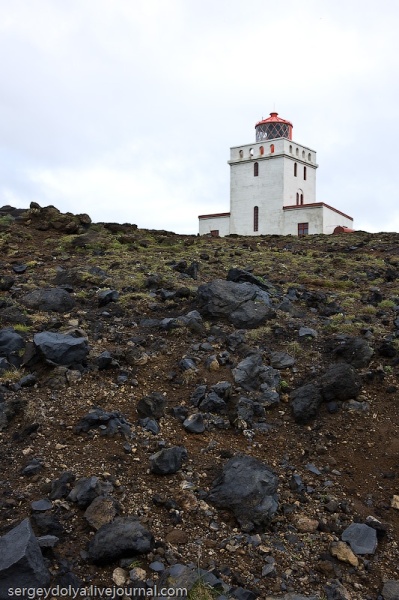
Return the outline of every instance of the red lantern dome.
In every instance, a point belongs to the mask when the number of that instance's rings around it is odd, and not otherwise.
[[[292,139],[292,131],[293,127],[292,123],[279,117],[277,112],[271,112],[269,117],[259,122],[255,125],[256,135],[256,141],[271,140],[269,139],[283,138]]]

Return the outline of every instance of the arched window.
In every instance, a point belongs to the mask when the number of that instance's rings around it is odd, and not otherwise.
[[[261,146],[259,148],[259,154],[262,155],[264,154],[264,148],[265,147]]]
[[[270,153],[274,153],[275,148],[274,144],[271,144],[270,147]]]
[[[304,203],[304,197],[303,193],[301,193],[300,198],[300,204],[303,205]]]
[[[311,153],[308,153],[308,161],[311,162]]]
[[[305,159],[305,152],[303,149],[302,154],[302,158]]]
[[[259,175],[259,164],[260,163],[256,162],[254,164],[254,175],[255,177]]]
[[[254,154],[253,148],[250,148],[249,153],[249,154],[251,158],[255,155]]]
[[[296,178],[297,174],[297,164],[295,161],[294,166],[294,175]]]
[[[257,206],[254,207],[253,216],[253,224],[254,232],[257,232],[259,227],[259,207]]]
[[[307,169],[305,165],[304,167],[304,180],[308,179],[307,178]]]
[[[241,148],[239,151],[239,157],[242,158],[243,158],[243,151]]]
[[[300,149],[296,148],[296,156],[299,156],[299,150]]]
[[[296,204],[299,205],[299,194],[297,191],[296,196]]]
[[[289,151],[292,155],[292,145],[290,145],[289,147]]]

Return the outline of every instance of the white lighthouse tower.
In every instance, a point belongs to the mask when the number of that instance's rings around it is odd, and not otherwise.
[[[316,233],[332,233],[336,226],[353,229],[353,218],[322,202],[316,202],[316,151],[292,140],[292,123],[279,117],[276,112],[272,112],[268,118],[260,121],[255,125],[256,139],[254,143],[231,147],[230,152],[230,212],[199,216],[199,234],[225,235],[232,234],[257,236],[262,234],[301,235]]]

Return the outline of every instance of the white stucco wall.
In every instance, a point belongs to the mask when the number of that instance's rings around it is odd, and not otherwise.
[[[230,217],[227,215],[223,216],[208,216],[207,218],[199,217],[199,234],[204,235],[208,234],[212,231],[219,230],[219,237],[224,237],[230,233]]]
[[[288,208],[284,209],[284,222],[283,235],[298,235],[298,223],[308,223],[308,232],[310,235],[320,233],[331,234],[337,225],[342,225],[346,227],[353,228],[353,220],[328,206],[320,205]]]
[[[281,138],[231,148],[229,162],[231,171],[230,182],[230,233],[245,235],[282,234],[284,227],[284,216],[282,210],[282,205],[296,204],[296,193],[303,194],[304,202],[315,202],[316,184],[316,155],[315,151],[289,140]],[[259,212],[259,223],[258,230],[254,232],[254,209],[257,205]],[[258,162],[258,176],[254,176],[254,162]],[[297,163],[297,177],[294,173],[294,163]],[[304,166],[306,166],[306,180],[304,180]]]
[[[323,233],[328,234],[332,234],[336,226],[343,226],[352,229],[354,224],[352,219],[345,215],[337,211],[332,210],[325,206],[323,208]]]

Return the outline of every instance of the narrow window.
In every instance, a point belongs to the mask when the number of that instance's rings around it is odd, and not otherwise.
[[[305,152],[303,149],[302,154],[302,158],[305,159]]]
[[[254,154],[253,148],[250,148],[249,153],[249,154],[251,158],[255,155]]]
[[[307,223],[298,223],[298,236],[308,235],[309,231],[309,224]]]
[[[300,149],[296,148],[296,156],[299,156],[299,150]]]
[[[299,194],[297,191],[296,196],[296,204],[299,205]]]
[[[241,148],[239,151],[239,157],[242,158],[243,158],[243,151]]]
[[[308,161],[311,162],[311,153],[308,153]]]
[[[303,193],[301,193],[300,198],[300,204],[303,205],[304,203],[304,198]]]
[[[297,174],[297,164],[295,161],[294,166],[294,175],[296,178]]]
[[[274,153],[275,148],[273,143],[272,145],[271,143],[270,148],[270,153]]]
[[[258,231],[259,223],[259,210],[258,206],[255,206],[254,209],[253,217],[254,223],[254,232],[256,232]]]
[[[260,163],[256,162],[254,164],[254,175],[255,177],[259,175],[259,164]]]
[[[292,155],[292,145],[290,145],[289,147],[289,151]]]
[[[304,174],[303,172],[304,180],[308,179],[307,178],[307,169],[305,165],[304,167]]]
[[[264,148],[265,147],[261,146],[260,145],[259,150],[260,155],[263,155],[264,153]]]

